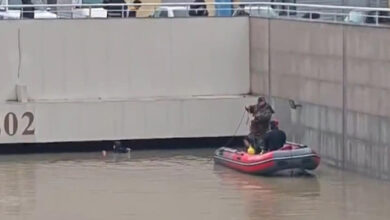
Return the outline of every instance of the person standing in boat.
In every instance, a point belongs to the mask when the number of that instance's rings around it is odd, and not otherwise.
[[[279,122],[276,120],[272,120],[270,123],[271,130],[267,132],[264,136],[264,150],[265,152],[278,150],[279,149],[283,147],[286,142],[286,136],[285,132],[279,129]]]
[[[267,103],[264,97],[259,97],[258,100],[257,104],[245,107],[245,110],[251,114],[252,114],[253,118],[250,125],[250,133],[248,136],[255,147],[256,153],[260,153],[262,150],[263,138],[264,134],[268,131],[271,118],[274,113],[274,111],[272,107]]]

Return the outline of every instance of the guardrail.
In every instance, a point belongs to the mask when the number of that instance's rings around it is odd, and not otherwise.
[[[360,7],[305,4],[260,2],[246,2],[218,3],[215,2],[211,3],[144,3],[136,4],[132,3],[124,4],[51,4],[29,5],[0,5],[0,19],[66,19],[89,18],[118,18],[141,17],[164,18],[186,17],[197,16],[246,16],[276,18],[296,19],[313,20],[329,22],[348,23],[376,25],[390,24],[390,8]]]

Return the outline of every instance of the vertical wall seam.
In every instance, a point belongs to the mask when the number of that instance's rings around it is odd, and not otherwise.
[[[347,87],[346,89],[347,84],[346,73],[347,69],[346,62],[346,45],[345,26],[341,24],[342,30],[342,119],[342,145],[341,158],[342,162],[341,164],[342,168],[345,168],[345,151],[347,140],[346,136],[347,128],[346,129],[347,116],[346,101],[347,103],[346,97]]]
[[[271,54],[271,20],[272,19],[268,18],[268,97],[270,101],[272,97],[271,86]]]
[[[252,47],[252,19],[249,15],[248,18],[248,31],[249,35],[248,38],[248,43],[249,51],[248,49],[249,57],[248,61],[249,67],[249,94],[254,94],[253,90],[252,81]]]
[[[18,28],[18,39],[17,37],[18,41],[18,70],[17,77],[18,83],[20,79],[21,65],[22,58],[21,47],[20,32],[20,28]]]

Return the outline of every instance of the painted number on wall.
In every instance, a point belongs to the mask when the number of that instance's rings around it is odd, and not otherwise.
[[[34,118],[34,114],[31,112],[27,112],[23,113],[19,118],[16,114],[12,112],[7,112],[4,117],[1,117],[2,121],[0,119],[0,123],[4,124],[0,127],[0,135],[4,135],[13,136],[19,132],[23,135],[33,135],[35,134],[35,130],[33,127]],[[23,127],[21,127],[21,124],[23,124]]]

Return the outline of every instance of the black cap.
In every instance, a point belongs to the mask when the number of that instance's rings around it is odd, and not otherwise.
[[[265,98],[261,96],[258,98],[258,103],[265,101]]]

